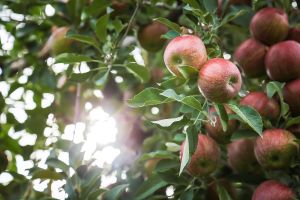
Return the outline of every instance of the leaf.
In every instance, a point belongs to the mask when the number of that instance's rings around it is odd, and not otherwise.
[[[217,191],[219,199],[220,200],[230,200],[232,199],[225,188],[221,185],[222,184],[217,183]]]
[[[187,128],[186,135],[186,139],[184,143],[184,148],[181,160],[181,162],[179,174],[180,175],[184,170],[188,164],[190,160],[191,157],[195,151],[197,147],[198,141],[198,133],[194,126],[191,126]]]
[[[167,26],[171,29],[175,31],[179,34],[180,34],[181,30],[180,31],[180,26],[177,24],[165,18],[160,17],[153,20],[158,21],[163,24]]]
[[[198,4],[197,0],[184,0],[182,1],[188,4],[193,8],[195,8],[199,9],[200,7],[199,2]]]
[[[155,176],[152,176],[144,182],[143,183],[139,189],[138,187],[138,189],[134,196],[135,196],[134,200],[141,200],[146,198],[150,196],[156,191],[161,188],[167,185],[167,182],[163,181],[158,175],[153,175]]]
[[[46,160],[46,164],[49,166],[51,166],[51,167],[60,169],[67,174],[68,174],[69,170],[69,166],[63,162],[59,160],[56,158],[49,158]]]
[[[57,172],[53,171],[49,169],[43,170],[45,169],[40,169],[36,170],[33,174],[32,179],[44,179],[59,180],[64,179],[64,176],[61,174]]]
[[[240,139],[249,138],[253,138],[257,137],[257,133],[252,130],[248,129],[244,130],[239,130],[233,133],[233,135],[231,137],[231,141],[237,140]]]
[[[267,94],[269,98],[271,98],[277,93],[279,95],[281,107],[281,116],[285,117],[286,119],[286,116],[289,110],[289,105],[284,102],[283,93],[282,93],[285,83],[281,83],[276,81],[271,81],[273,82],[269,82],[266,87],[267,90]]]
[[[198,74],[199,72],[195,67],[191,66],[181,65],[183,66],[179,66],[178,69],[182,76],[187,79],[196,79],[198,78]]]
[[[157,151],[144,154],[140,157],[140,161],[143,161],[155,158],[166,159],[175,159],[178,157],[176,156],[170,152],[168,151],[159,150]]]
[[[228,105],[239,117],[255,131],[261,136],[262,136],[262,134],[263,124],[262,119],[258,112],[252,108],[247,106],[239,106],[231,104],[228,104]]]
[[[167,80],[164,81],[160,83],[158,83],[158,85],[167,89],[169,88],[176,87],[176,88],[182,86],[186,81],[187,80],[181,77],[173,76]]]
[[[119,198],[121,195],[129,185],[127,184],[121,184],[123,185],[119,185],[114,187],[108,191],[104,193],[104,200],[115,200],[119,199]]]
[[[231,21],[247,13],[249,11],[245,10],[237,10],[236,12],[232,12],[224,17],[222,21],[219,26],[220,27],[221,27]]]
[[[109,75],[109,70],[106,69],[106,71],[99,71],[99,73],[95,76],[97,77],[95,83],[97,86],[103,87],[107,80]]]
[[[174,169],[179,168],[179,164],[177,160],[165,159],[160,161],[159,161],[156,166],[155,169],[155,171],[160,172],[165,172],[171,169]]]
[[[101,42],[105,42],[106,41],[107,33],[107,26],[109,18],[109,14],[105,15],[104,15],[100,17],[96,23],[96,31],[95,31],[98,38]]]
[[[90,70],[89,72],[83,73],[72,73],[70,77],[69,78],[70,81],[79,82],[83,82],[90,78],[92,74],[92,73]]]
[[[162,92],[164,91],[156,88],[150,87],[148,88],[147,88],[138,94],[136,95],[131,99],[127,101],[128,105],[132,107],[140,107],[156,105],[165,103],[173,101],[173,100],[160,95],[161,91]]]
[[[171,30],[169,31],[165,34],[160,37],[162,38],[169,39],[170,40],[175,38],[176,37],[180,36],[180,35],[177,31]]]
[[[99,62],[95,60],[94,60],[87,56],[73,53],[64,53],[59,55],[55,58],[56,62],[54,63],[59,63],[70,64],[84,62]]]
[[[155,121],[151,121],[152,123],[157,124],[163,127],[168,127],[172,125],[172,124],[180,121],[185,117],[181,116],[180,117],[165,119]]]
[[[213,0],[203,0],[203,3],[206,10],[212,13],[213,12],[217,9],[218,5],[218,1],[216,0],[211,1]]]
[[[149,70],[145,67],[137,64],[138,63],[128,63],[126,66],[127,70],[135,76],[143,83],[148,82],[150,79],[151,78]]]
[[[167,148],[168,151],[175,152],[179,152],[180,150],[180,145],[177,144],[172,142],[166,142],[166,144],[165,144]]]
[[[286,127],[286,128],[292,126],[293,125],[300,124],[300,116],[297,117],[288,119],[287,118]]]
[[[76,34],[68,33],[67,36],[67,38],[69,38],[73,40],[74,40],[87,44],[94,46],[97,46],[98,42],[93,37],[89,36]]]
[[[228,120],[228,116],[225,108],[223,104],[214,104],[214,106],[217,112],[220,119],[223,131],[225,132],[227,129]]]

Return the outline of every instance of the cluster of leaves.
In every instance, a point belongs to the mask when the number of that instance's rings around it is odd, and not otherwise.
[[[286,9],[291,16],[295,15],[289,0],[271,1],[263,0],[253,1],[252,7],[245,5],[231,5],[225,0],[219,7],[217,1],[205,0],[201,1],[193,0],[176,1],[172,0],[148,0],[124,1],[127,6],[121,10],[117,9],[110,0],[70,0],[66,2],[53,0],[45,2],[37,0],[27,1],[18,0],[0,2],[1,13],[7,13],[7,17],[0,18],[3,23],[2,27],[14,38],[14,46],[9,51],[2,47],[0,51],[1,81],[9,86],[8,93],[2,92],[0,99],[1,114],[7,119],[1,125],[0,139],[2,144],[0,149],[10,155],[8,171],[14,178],[7,186],[0,186],[0,199],[51,199],[51,184],[56,180],[65,180],[64,190],[70,199],[96,199],[100,197],[107,199],[166,199],[166,190],[176,189],[169,199],[186,199],[203,198],[208,185],[212,179],[200,179],[192,177],[184,171],[197,144],[197,134],[203,130],[203,122],[208,120],[208,108],[214,105],[221,120],[223,129],[226,130],[228,119],[237,118],[246,128],[235,133],[231,138],[255,137],[262,132],[264,127],[275,126],[287,127],[299,123],[299,119],[289,117],[287,107],[282,98],[282,84],[270,81],[267,85],[261,80],[245,80],[241,94],[254,88],[258,90],[266,89],[268,96],[278,95],[281,103],[281,115],[276,125],[262,119],[256,111],[248,107],[239,106],[236,99],[227,104],[236,114],[227,116],[223,104],[213,104],[200,95],[196,84],[197,74],[190,66],[182,67],[183,77],[173,77],[165,68],[162,57],[163,51],[153,53],[142,51],[145,66],[140,65],[131,53],[138,46],[137,35],[140,28],[150,23],[153,19],[169,27],[169,31],[161,37],[169,40],[181,34],[182,26],[201,36],[206,46],[209,58],[220,57],[227,53],[231,54],[237,45],[249,35],[248,26],[251,18],[255,11],[262,7],[275,4]],[[136,116],[126,125],[136,122],[130,132],[120,125],[118,140],[123,149],[130,149],[139,155],[137,161],[127,155],[129,151],[122,151],[111,168],[99,168],[93,165],[94,160],[85,161],[81,143],[77,144],[61,138],[64,128],[69,124],[80,122],[89,123],[85,116],[90,112],[84,109],[84,102],[90,102],[95,107],[100,106],[113,116],[119,113]],[[71,50],[54,56],[55,63],[51,64],[53,57],[38,57],[39,52],[51,34],[51,30],[53,26],[60,27],[65,26],[70,28],[66,37],[74,42]],[[239,189],[247,195],[252,193],[253,185],[262,180],[237,176],[224,165],[214,174],[213,179],[225,178],[237,183]],[[17,99],[12,99],[12,94],[19,89],[33,93],[34,108],[24,108],[27,118],[24,122],[17,120],[18,113],[12,109],[17,107],[16,102],[26,103],[25,95]],[[14,140],[10,134],[23,130],[38,137],[34,145],[20,146],[19,138]],[[32,160],[34,164],[27,177],[19,173],[16,164],[16,155],[21,155],[24,160]],[[47,169],[38,167],[39,161],[32,156],[37,150],[46,150],[50,152],[46,161]],[[100,188],[102,174],[116,174],[117,182],[107,188]],[[49,180],[47,191],[41,192],[35,191],[32,186],[35,179]],[[155,158],[160,160],[150,176],[145,175],[144,163]],[[228,192],[219,184],[217,188],[219,199],[230,199]],[[50,106],[42,106],[45,93],[54,94],[54,100]],[[47,128],[55,129],[59,134],[51,133],[55,140],[49,144],[49,139],[44,132]],[[187,140],[181,163],[178,156],[179,146],[183,140]],[[57,158],[60,152],[67,152],[69,156],[69,165]],[[50,17],[45,15],[45,8],[50,5],[55,8],[55,14]],[[93,95],[93,90],[101,90],[105,98],[99,99]],[[56,73],[52,65],[61,66],[66,65],[67,69]],[[89,65],[89,71],[81,73],[82,63]],[[158,78],[153,72],[158,68],[164,75]],[[150,113],[154,106],[160,110],[159,114]],[[118,84],[114,79],[119,75],[124,81]],[[124,98],[136,94],[125,103]],[[50,115],[56,120],[49,124]],[[19,80],[25,76],[28,80],[24,82]],[[288,174],[282,174],[283,178],[289,179]],[[132,159],[129,164],[123,157]],[[125,180],[121,175],[125,170],[126,174]],[[98,151],[104,147],[99,145]]]

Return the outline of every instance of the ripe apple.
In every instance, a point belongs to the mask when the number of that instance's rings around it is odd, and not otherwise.
[[[264,131],[262,137],[257,138],[255,144],[254,149],[255,155],[259,163],[263,168],[268,169],[283,169],[289,167],[298,150],[298,145],[294,140],[297,138],[293,134],[286,130],[282,129],[270,129]]]
[[[225,189],[230,196],[232,200],[236,200],[237,198],[237,193],[235,188],[231,183],[231,182],[226,179],[222,178],[222,179],[215,181],[217,180],[215,180],[208,184],[208,187],[206,191],[206,200],[219,200],[218,192],[217,188],[217,184]]]
[[[265,66],[264,62],[268,47],[253,38],[251,38],[246,40],[242,43],[240,45],[236,50],[234,54],[234,58],[240,65],[244,72],[247,77],[254,78],[259,77],[265,74]]]
[[[291,188],[286,185],[281,183],[281,182],[274,180],[269,180],[260,184],[253,193],[252,200],[291,200],[295,199],[296,196],[294,192]]]
[[[242,85],[242,81],[240,72],[236,66],[231,62],[222,58],[215,58],[206,62],[199,72],[198,85],[200,92],[209,100],[218,103],[224,103],[233,98],[237,95]]]
[[[293,40],[298,42],[299,44],[300,42],[300,28],[290,28],[288,33],[287,40]]]
[[[199,133],[198,138],[198,143],[195,151],[191,158],[191,160],[187,167],[188,172],[192,175],[197,176],[204,176],[208,175],[214,171],[216,170],[220,161],[220,150],[218,145],[213,139],[208,136]],[[183,154],[184,148],[184,141],[181,146],[181,152],[180,150],[181,160]]]
[[[8,160],[6,155],[2,150],[0,153],[0,173],[1,173],[7,169],[8,164]]]
[[[283,81],[281,82],[292,80],[298,78],[300,78],[300,44],[294,41],[288,40],[290,41],[287,41],[281,42],[272,46],[266,55],[265,64],[267,71],[268,76],[272,79],[278,81]]]
[[[289,26],[287,14],[281,9],[277,8],[268,7],[262,9],[255,14],[252,19],[250,25],[250,31],[253,36],[254,37],[263,43],[267,45],[272,45],[285,39],[288,33]]]
[[[239,139],[234,141],[227,145],[227,156],[229,166],[236,172],[239,173],[257,173],[258,168],[259,170],[259,165],[255,157],[254,151],[254,147],[255,139],[251,138],[246,138],[244,139]]]
[[[299,116],[300,114],[300,78],[295,80],[294,80],[287,83],[284,87],[283,92],[284,100],[289,106],[291,112],[293,116]]]
[[[226,131],[225,132],[223,131],[219,116],[218,116],[214,107],[211,107],[209,110],[209,118],[213,120],[211,121],[215,121],[215,124],[213,126],[211,123],[207,122],[204,124],[206,132],[207,132],[209,136],[219,143],[223,144],[229,142],[232,134],[237,128],[238,124],[238,121],[233,119],[228,121],[228,126]],[[230,114],[234,114],[232,110],[227,107],[225,107],[227,113]]]
[[[256,110],[262,117],[264,117],[272,119],[276,119],[280,114],[280,107],[277,101],[271,98],[271,99],[263,92],[251,92],[248,94],[240,100],[240,104],[245,106],[249,106]]]
[[[207,60],[207,56],[206,49],[201,39],[198,37],[194,35],[183,35],[175,38],[170,41],[166,48],[164,52],[164,60],[165,64],[170,72],[174,75],[178,76],[182,76],[179,70],[177,69],[183,66],[190,66],[195,68],[199,70],[204,64]]]
[[[138,33],[138,39],[142,47],[146,50],[150,52],[155,52],[161,49],[165,43],[166,41],[165,39],[161,38],[162,35],[168,32],[168,28],[164,25],[158,22],[154,22],[140,29]]]

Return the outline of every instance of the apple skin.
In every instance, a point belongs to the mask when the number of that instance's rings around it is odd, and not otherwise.
[[[265,69],[265,64],[264,62],[268,47],[253,38],[251,38],[246,40],[242,43],[240,45],[236,50],[234,54],[234,58],[240,65],[244,72],[247,77],[252,78],[256,78],[262,76],[266,74]]]
[[[161,159],[157,158],[152,158],[154,159],[150,159],[146,161],[144,165],[145,171],[147,177],[150,177],[153,172],[153,171],[158,163]]]
[[[215,58],[206,62],[205,64],[199,72],[198,83],[198,87],[203,96],[209,100],[218,103],[224,103],[233,98],[237,95],[240,89],[241,89],[242,81],[241,75],[239,69],[231,62],[222,58]]]
[[[268,76],[273,80],[279,81],[283,82],[288,81],[295,79],[300,78],[300,44],[294,41],[291,40],[278,43],[272,46],[266,55],[265,64]]]
[[[271,98],[271,99],[263,92],[251,92],[248,94],[240,100],[240,105],[248,106],[253,108],[254,109],[263,117],[265,117],[271,119],[276,119],[280,114],[280,107],[277,101]]]
[[[293,190],[286,185],[281,183],[281,182],[274,180],[269,180],[260,184],[253,193],[252,200],[291,200],[295,199],[296,196]]]
[[[287,40],[293,40],[298,42],[299,44],[300,42],[300,28],[290,28],[288,33]]]
[[[225,189],[230,196],[232,200],[236,200],[237,198],[237,193],[235,188],[231,183],[231,182],[224,178],[222,178],[217,181],[215,180],[208,184],[208,189],[207,187],[205,199],[208,200],[219,200],[219,198],[217,190],[217,183]]]
[[[296,79],[287,83],[284,87],[283,91],[284,101],[288,104],[292,115],[295,116],[299,116],[300,114],[300,79]]]
[[[141,46],[146,50],[150,52],[156,52],[162,48],[166,41],[166,39],[161,38],[162,35],[168,32],[168,28],[164,25],[158,22],[154,22],[150,24],[139,30],[138,35],[138,39]]]
[[[214,107],[211,107],[209,110],[209,118],[217,117],[216,118],[216,122],[214,126],[211,123],[207,122],[204,125],[206,131],[208,135],[214,139],[217,142],[221,144],[225,144],[229,142],[232,134],[237,128],[238,126],[238,121],[233,119],[228,121],[228,124],[227,129],[225,132],[223,131],[219,116],[218,117]],[[234,114],[234,112],[230,109],[227,107],[225,107],[227,113],[230,114]]]
[[[188,172],[192,175],[195,176],[206,176],[210,174],[216,170],[219,164],[221,155],[219,146],[218,145],[211,137],[199,133],[198,138],[198,142],[197,147],[194,153],[191,158],[191,160],[187,167]],[[184,141],[181,146],[180,153],[181,160],[183,154],[184,148]]]
[[[8,165],[8,160],[6,154],[2,151],[0,151],[0,173],[1,173],[7,169]]]
[[[263,136],[256,139],[254,149],[255,154],[256,158],[261,166],[266,169],[274,170],[281,169],[285,169],[289,167],[293,159],[296,155],[298,151],[298,146],[295,142],[296,137],[288,131],[283,129],[268,129],[263,132]]]
[[[268,45],[272,45],[285,39],[288,33],[289,28],[288,17],[286,13],[281,9],[269,7],[262,9],[255,14],[252,19],[250,23],[250,31],[253,37],[265,44]]]
[[[179,70],[177,69],[181,66],[190,66],[195,68],[199,70],[205,63],[207,60],[207,54],[206,49],[201,39],[198,37],[194,35],[183,35],[175,38],[170,41],[166,48],[164,52],[164,60],[165,64],[170,72],[174,75],[178,76],[182,76]]]
[[[251,138],[245,138],[243,139],[239,139],[234,141],[227,145],[227,158],[229,166],[235,171],[235,172],[244,174],[247,173],[257,174],[258,173],[258,169],[260,168],[255,156],[254,151],[254,147],[255,139]]]

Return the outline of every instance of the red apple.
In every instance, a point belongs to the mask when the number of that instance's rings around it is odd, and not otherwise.
[[[260,184],[253,193],[252,200],[294,200],[296,196],[294,192],[291,188],[286,185],[281,183],[281,182],[274,180],[269,180]]]
[[[192,154],[191,160],[187,167],[188,172],[193,175],[196,176],[205,176],[210,174],[214,171],[215,171],[218,166],[220,159],[220,150],[218,145],[213,139],[208,136],[204,135],[200,133],[198,136],[198,142],[197,147],[193,155]],[[184,141],[181,146],[181,152],[180,150],[181,159],[184,149]]]
[[[209,110],[209,119],[210,117],[211,121],[215,121],[215,124],[212,124],[208,122],[205,123],[205,129],[209,136],[219,143],[223,144],[229,142],[232,134],[237,128],[238,124],[238,121],[233,119],[228,121],[228,126],[226,131],[225,132],[223,131],[219,116],[218,116],[214,107],[211,107]],[[232,110],[227,107],[225,107],[227,113],[230,114],[234,114]]]
[[[288,40],[290,41],[287,41],[281,42],[272,46],[266,55],[265,64],[267,71],[268,76],[272,79],[278,81],[287,81],[292,80],[298,78],[300,78],[300,44],[294,41]]]
[[[168,28],[164,25],[158,22],[154,22],[146,26],[139,30],[138,37],[138,39],[142,47],[146,50],[151,52],[155,52],[161,49],[165,43],[166,41],[165,39],[161,38],[162,35],[168,32]]]
[[[201,39],[198,37],[194,35],[183,35],[175,38],[171,40],[169,44],[167,46],[164,53],[164,60],[165,64],[170,72],[175,75],[177,76],[181,76],[181,72],[177,69],[183,66],[190,66],[195,68],[199,70],[204,64],[207,60],[207,56],[206,49]]]
[[[206,62],[199,72],[198,85],[200,92],[209,100],[218,103],[224,103],[233,98],[237,95],[242,85],[242,81],[240,72],[236,66],[231,62],[222,58],[215,58]]]
[[[250,138],[246,138],[244,139],[239,139],[234,141],[227,145],[227,157],[229,166],[236,172],[239,173],[257,173],[258,168],[259,170],[259,165],[255,157],[254,150],[254,146],[255,140]]]
[[[290,28],[288,34],[287,39],[289,40],[293,40],[298,42],[299,44],[300,42],[300,28]]]
[[[250,38],[250,39],[245,40],[236,50],[234,54],[234,59],[239,63],[245,74],[247,76],[251,78],[259,77],[265,74],[265,66],[264,62],[268,47],[264,45],[255,39],[254,38]]]
[[[280,114],[280,108],[279,104],[275,100],[271,98],[271,99],[263,92],[251,92],[241,99],[240,104],[245,106],[249,106],[255,109],[261,116],[266,117],[272,119],[276,119]]]
[[[300,79],[296,79],[286,84],[283,90],[284,101],[288,104],[291,112],[293,116],[299,116],[300,114]]]
[[[293,134],[286,130],[282,129],[270,129],[264,131],[262,137],[257,138],[254,149],[255,155],[258,161],[263,168],[268,169],[283,169],[289,167],[294,157],[297,155],[298,147],[297,143],[294,141],[296,138]]]
[[[258,40],[264,43],[264,44],[271,45],[281,41],[285,39],[288,33],[289,26],[287,13],[286,14],[282,9],[269,7],[267,8],[262,9],[255,14],[252,19],[250,25],[250,31],[253,36],[254,37]]]

